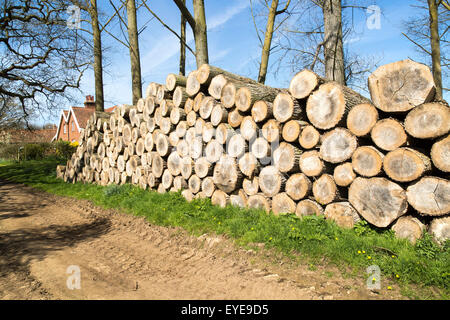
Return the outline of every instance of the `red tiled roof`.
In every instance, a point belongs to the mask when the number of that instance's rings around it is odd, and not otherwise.
[[[114,109],[118,106],[115,106],[108,108],[104,110],[105,112],[109,113],[114,111]]]
[[[91,108],[77,107],[72,107],[73,113],[74,114],[80,129],[84,129],[86,126],[87,122],[92,114],[95,112],[95,109]]]

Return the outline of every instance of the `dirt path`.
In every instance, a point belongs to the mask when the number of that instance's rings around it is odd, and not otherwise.
[[[338,271],[320,267],[312,272],[305,266],[294,265],[287,260],[265,250],[257,252],[236,247],[231,240],[221,237],[205,235],[196,238],[177,228],[167,228],[151,225],[143,219],[94,207],[88,202],[59,197],[39,192],[25,186],[0,181],[0,299],[375,299],[380,298],[384,299],[401,298],[398,293],[390,292],[375,294],[367,290],[363,279],[343,278]],[[67,270],[72,264],[80,269],[81,289],[68,289],[67,280],[70,276]]]

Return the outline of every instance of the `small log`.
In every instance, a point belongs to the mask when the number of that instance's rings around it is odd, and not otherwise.
[[[169,170],[167,169],[165,170],[164,171],[161,179],[161,183],[162,185],[166,190],[171,188],[173,181],[173,177]]]
[[[186,118],[186,114],[183,109],[176,107],[172,109],[170,113],[170,120],[172,124],[177,125],[180,121],[184,121]]]
[[[181,176],[175,176],[173,180],[173,186],[175,191],[179,191],[188,188],[188,185],[186,180]]]
[[[230,157],[239,158],[245,154],[248,150],[248,145],[245,140],[243,136],[241,134],[237,134],[233,136],[232,136],[228,143],[227,144],[227,153]]]
[[[285,186],[286,178],[283,174],[281,174],[277,168],[273,166],[265,166],[261,171],[259,175],[259,182],[261,190],[265,195],[270,197],[274,196],[279,193],[283,190]]]
[[[229,205],[229,197],[226,193],[221,190],[215,190],[211,198],[211,203],[220,207],[225,208],[228,203]]]
[[[152,173],[155,177],[156,178],[160,178],[166,168],[166,161],[157,153],[153,153],[152,160]]]
[[[356,92],[335,82],[329,82],[324,84],[323,84],[308,98],[306,106],[306,113],[309,120],[316,128],[327,130],[339,126],[345,125],[346,117],[349,111],[356,105],[364,103],[370,103],[368,99],[365,98]]]
[[[406,117],[404,123],[406,132],[415,138],[426,139],[436,138],[446,134],[450,131],[450,108],[442,103],[435,102],[431,103],[426,103],[419,106],[410,111]]]
[[[194,198],[194,196],[190,190],[188,189],[181,191],[181,195],[185,198],[187,202],[191,202]]]
[[[354,227],[356,223],[357,223],[361,220],[359,215],[349,202],[336,202],[327,205],[324,212],[324,217],[328,220],[334,221],[337,225],[343,228],[348,228],[350,229]]]
[[[186,114],[186,115],[193,110],[194,102],[195,101],[191,98],[188,98],[184,105],[184,110]]]
[[[313,215],[317,216],[321,216],[324,214],[324,210],[320,204],[319,204],[315,201],[309,199],[305,199],[300,201],[297,205],[297,207],[295,213],[299,218],[301,218],[305,216],[309,216]]]
[[[235,106],[236,100],[236,94],[239,89],[245,87],[247,84],[244,82],[237,81],[229,79],[225,85],[222,89],[221,98],[220,100],[222,104],[225,108],[229,109]]]
[[[211,122],[206,122],[202,129],[202,140],[206,143],[210,142],[213,138],[215,135],[215,128]]]
[[[210,163],[216,163],[220,158],[223,155],[224,151],[223,145],[214,139],[213,139],[209,142],[208,142],[205,148],[205,155],[207,159]]]
[[[156,97],[157,91],[159,86],[161,86],[160,84],[153,82],[152,82],[147,86],[146,91],[146,97],[151,96]]]
[[[213,108],[210,115],[211,123],[214,126],[216,126],[220,124],[220,123],[224,123],[227,122],[228,118],[228,111],[220,104],[216,104]]]
[[[248,141],[250,141],[256,138],[258,131],[258,127],[251,116],[247,116],[242,119],[242,121],[240,127],[241,134],[244,139]]]
[[[274,101],[278,93],[280,93],[281,89],[272,88],[261,84],[253,84],[249,83],[245,86],[240,88],[236,93],[236,97],[235,102],[237,109],[243,112],[248,112],[252,106],[255,102],[260,100],[269,101]]]
[[[271,156],[271,148],[268,142],[265,138],[261,137],[257,137],[253,142],[250,149],[251,153],[258,159],[265,159]]]
[[[321,84],[325,82],[325,80],[312,71],[306,69],[299,72],[291,79],[289,87],[289,91],[292,96],[297,99],[304,99],[311,95],[312,92]]]
[[[122,133],[123,140],[126,145],[131,144],[132,138],[132,129],[130,125],[129,124],[125,124],[123,128]]]
[[[146,120],[147,126],[148,133],[149,132],[153,132],[155,130],[156,126],[156,124],[154,118],[150,118],[147,122]]]
[[[197,117],[197,113],[195,111],[191,111],[187,114],[186,118],[186,122],[188,126],[193,127],[195,124]]]
[[[278,94],[273,102],[273,115],[276,120],[282,123],[286,122],[292,119],[302,119],[303,117],[302,113],[305,108],[304,101],[300,101],[293,98],[289,93],[282,92]]]
[[[140,123],[139,127],[140,137],[145,137],[148,132],[147,123],[148,122],[144,121]]]
[[[160,124],[160,122],[163,116],[162,117],[162,112],[161,107],[157,107],[155,110],[154,115],[154,119],[153,117],[155,125],[159,126]]]
[[[208,97],[210,96],[203,98],[200,105],[199,114],[202,119],[207,120],[210,118],[213,108],[217,105],[216,100],[212,97]]]
[[[413,149],[407,148],[400,148],[390,152],[384,157],[383,164],[383,168],[386,174],[392,179],[399,182],[410,182],[419,178],[426,172],[431,171],[431,162],[429,158],[423,154]]]
[[[441,217],[433,219],[430,225],[429,231],[432,235],[434,240],[439,243],[444,244],[449,238],[450,240],[450,217],[446,216],[448,217]]]
[[[216,127],[216,141],[222,144],[226,144],[232,136],[236,134],[235,130],[228,124],[223,123]]]
[[[186,140],[180,140],[177,145],[176,148],[176,150],[180,157],[185,157],[189,155],[189,145]]]
[[[231,205],[236,207],[245,208],[247,205],[247,198],[245,194],[242,190],[239,190],[236,194],[230,195],[230,203]]]
[[[214,166],[205,158],[207,157],[201,157],[195,160],[195,165],[194,170],[195,168],[195,174],[200,178],[204,178],[207,176],[208,176],[212,175]]]
[[[267,211],[265,212],[270,212],[271,208],[271,201],[268,199],[262,194],[254,194],[256,195],[251,195],[247,200],[247,204],[248,208],[263,210]]]
[[[328,174],[323,174],[320,178],[314,181],[312,189],[313,195],[315,200],[320,204],[325,205],[337,200],[338,196],[338,192],[337,187],[332,176]]]
[[[435,87],[432,73],[428,67],[408,59],[381,66],[370,75],[368,79],[368,85],[372,100],[375,106],[379,109],[385,112],[406,112],[419,105],[431,101],[435,95]]]
[[[315,177],[320,175],[324,172],[325,168],[325,164],[324,163],[320,157],[320,155],[318,151],[308,151],[301,154],[299,160],[299,165],[300,171],[309,177]]]
[[[259,177],[256,176],[250,179],[248,178],[244,178],[242,186],[245,193],[249,196],[251,196],[257,194],[259,190]]]
[[[255,156],[251,153],[247,152],[239,159],[238,163],[240,171],[246,176],[248,177],[252,177],[258,174],[260,169],[260,165],[258,161]]]
[[[411,216],[402,216],[395,222],[391,229],[393,230],[397,238],[405,239],[409,240],[412,244],[416,244],[417,240],[421,238],[426,227],[422,222],[416,218]]]
[[[145,103],[143,111],[144,118],[147,122],[149,119],[153,114],[155,110],[155,101],[154,97],[150,96],[145,99]]]
[[[164,134],[163,133],[159,133],[157,136],[155,143],[156,147],[156,150],[161,157],[164,157],[168,155],[169,151],[169,141],[168,137]]]
[[[149,152],[153,151],[154,144],[153,139],[153,134],[151,133],[147,133],[145,137],[144,143],[145,149],[148,153]]]
[[[349,130],[355,135],[359,137],[364,137],[368,136],[373,128],[377,122],[379,117],[377,109],[373,105],[368,103],[360,104],[353,107],[348,114],[346,123]]]
[[[186,91],[189,96],[190,97],[194,97],[198,92],[203,91],[201,85],[197,79],[196,73],[197,75],[197,70],[193,70],[188,74],[186,84]]]
[[[230,112],[228,114],[228,123],[234,128],[236,128],[240,126],[244,116],[241,114],[239,110],[235,108]]]
[[[177,134],[176,131],[172,131],[172,133],[171,131],[168,138],[170,146],[175,147],[176,147],[180,139]]]
[[[188,186],[190,191],[194,194],[198,193],[200,191],[201,185],[201,180],[197,175],[193,174],[194,175],[191,175],[188,181]]]
[[[368,179],[359,177],[354,180],[349,189],[348,197],[349,201],[362,217],[370,223],[378,227],[386,227],[398,218],[406,213],[408,208],[408,203],[406,197],[406,192],[397,184],[385,178],[372,178]]]
[[[162,85],[158,87],[157,93],[155,98],[155,102],[159,104],[160,104],[164,101],[162,100],[171,99],[172,99],[172,93],[167,90],[165,86]]]
[[[343,128],[336,128],[328,132],[323,135],[322,143],[320,149],[320,155],[322,159],[328,162],[333,163],[338,163],[343,162],[351,158],[353,154],[357,147],[357,140],[355,136],[348,130]]]
[[[382,149],[387,151],[391,151],[403,146],[407,143],[407,136],[403,127],[401,123],[396,120],[391,118],[387,118],[379,121],[376,123],[371,132],[371,137],[376,146]]]
[[[312,189],[312,183],[310,179],[306,175],[302,173],[298,173],[290,176],[286,183],[285,188],[286,193],[294,200],[297,201],[302,199],[309,195]]]
[[[142,156],[145,151],[145,140],[143,138],[139,138],[137,142],[136,143],[136,153],[138,156]]]
[[[196,112],[199,112],[202,102],[205,97],[205,94],[203,92],[199,92],[195,97],[193,101],[193,108],[192,110]]]
[[[173,91],[175,90],[177,86],[186,87],[187,78],[184,76],[171,73],[167,75],[165,84],[168,91]]]
[[[179,138],[183,138],[185,136],[188,126],[186,121],[180,121],[177,125],[175,130],[177,135]]]
[[[280,140],[280,136],[281,130],[280,122],[274,119],[269,119],[263,126],[261,131],[264,138],[270,143]]]
[[[200,139],[203,132],[203,128],[206,122],[205,120],[201,118],[197,118],[196,122],[194,126],[195,129],[195,133],[196,137],[200,137]]]
[[[320,140],[320,132],[311,125],[307,125],[302,129],[298,139],[300,146],[304,148],[305,149],[309,149],[313,148],[317,146]]]
[[[224,75],[220,74],[219,74],[212,78],[212,79],[208,88],[208,93],[214,98],[218,100],[220,100],[222,94],[222,90],[228,81],[228,80]]]
[[[256,123],[263,122],[267,120],[273,116],[273,104],[270,102],[259,100],[261,101],[256,101],[253,105],[251,109],[252,118]]]
[[[409,186],[406,193],[408,202],[413,208],[423,215],[436,216],[441,216],[450,213],[450,182],[446,179],[430,176],[422,178],[417,182]]]
[[[235,159],[227,155],[223,155],[220,159],[215,165],[214,169],[213,178],[215,185],[221,190],[227,193],[231,193],[242,185],[243,176],[238,167]]]
[[[221,74],[230,79],[247,82],[248,83],[257,83],[255,80],[234,74],[214,66],[208,64],[204,64],[199,67],[196,76],[197,74],[197,80],[202,84],[209,84],[215,76]]]
[[[282,137],[285,141],[289,142],[293,142],[297,140],[299,137],[302,127],[304,127],[308,125],[308,123],[302,121],[296,120],[290,120],[283,125],[282,133]]]
[[[181,172],[180,168],[181,162],[181,158],[177,152],[175,151],[174,151],[168,156],[167,163],[167,168],[173,177],[174,176],[178,176]]]
[[[202,181],[201,185],[201,189],[204,194],[208,197],[211,197],[213,194],[215,190],[215,185],[212,177],[205,177]]]
[[[184,179],[188,180],[192,174],[194,163],[191,157],[187,156],[181,158],[180,170],[181,174]]]
[[[434,143],[431,149],[431,153],[430,153],[433,164],[441,171],[446,172],[450,172],[450,135],[447,136]]]
[[[199,137],[195,137],[197,138],[192,139],[190,143],[189,144],[189,155],[193,160],[200,158],[203,154],[203,142],[201,138]]]
[[[374,147],[370,146],[362,146],[357,148],[353,154],[352,159],[352,166],[354,171],[360,175],[366,177],[372,177],[380,174],[383,166],[383,161],[384,155],[378,150]]]
[[[282,173],[291,173],[299,170],[299,159],[302,152],[300,149],[289,143],[285,142],[281,142],[279,146],[278,146],[273,153],[273,159],[275,167]]]
[[[282,213],[295,213],[296,209],[296,203],[285,193],[283,192],[276,195],[272,198],[272,212],[276,215],[278,215]]]
[[[354,180],[356,177],[352,164],[349,162],[347,162],[342,164],[335,167],[334,170],[333,177],[335,181],[335,183],[339,186],[346,187],[350,185]]]
[[[139,139],[140,135],[140,133],[139,129],[135,127],[136,128],[132,128],[131,133],[131,142],[132,144],[136,144],[138,139]]]

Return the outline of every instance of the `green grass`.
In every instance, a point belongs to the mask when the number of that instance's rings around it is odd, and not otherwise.
[[[107,208],[113,208],[136,215],[146,217],[150,223],[166,226],[178,226],[197,235],[208,233],[224,234],[236,240],[237,244],[245,246],[255,243],[264,243],[265,247],[279,250],[290,256],[300,257],[312,265],[318,261],[334,264],[342,270],[351,274],[366,277],[366,268],[371,265],[378,265],[382,272],[381,276],[397,282],[402,289],[402,293],[414,298],[435,298],[448,299],[450,295],[450,252],[448,242],[442,247],[437,246],[427,234],[415,245],[411,245],[408,241],[395,238],[391,231],[376,229],[363,222],[350,230],[341,228],[321,217],[307,217],[300,219],[293,215],[274,216],[259,210],[242,209],[234,207],[220,208],[211,205],[209,199],[195,200],[189,203],[178,193],[168,193],[162,194],[146,191],[131,185],[104,187],[92,184],[67,184],[55,177],[56,160],[30,161],[20,163],[4,162],[0,164],[0,178],[26,184],[35,188],[58,195],[91,200],[94,204]]]

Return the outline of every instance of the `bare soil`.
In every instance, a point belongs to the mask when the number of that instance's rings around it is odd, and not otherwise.
[[[55,196],[18,184],[0,181],[0,299],[228,299],[404,299],[395,285],[382,282],[382,288],[377,294],[366,289],[366,274],[359,277],[344,277],[337,268],[324,265],[311,270],[306,263],[299,263],[267,249],[253,250],[238,247],[232,240],[222,236],[212,235],[194,236],[179,228],[169,228],[149,224],[145,219],[111,210],[106,210],[93,206],[90,202]],[[67,285],[67,268],[72,265],[80,267],[81,289],[69,289]],[[386,290],[387,285],[391,285],[393,290]]]

